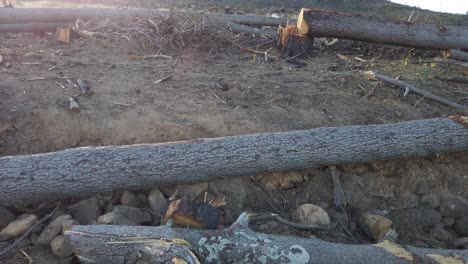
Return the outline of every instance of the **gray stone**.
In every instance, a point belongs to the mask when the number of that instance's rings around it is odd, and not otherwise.
[[[418,195],[422,195],[427,194],[429,189],[427,184],[426,181],[422,180],[420,180],[416,182],[414,186],[414,193]]]
[[[247,196],[247,192],[245,186],[245,184],[242,179],[238,178],[233,180],[226,180],[210,182],[209,184],[209,188],[213,195],[217,197],[224,198],[225,203],[227,204],[222,207],[224,210],[228,209],[231,211],[232,215],[236,217],[240,215],[244,210],[244,205],[246,202]]]
[[[412,193],[406,192],[407,193],[402,193],[399,200],[400,204],[399,207],[406,208],[413,208],[419,205],[419,197],[416,195]]]
[[[150,207],[155,217],[153,224],[154,225],[159,225],[161,219],[165,214],[167,210],[168,206],[168,202],[162,192],[158,189],[153,189],[149,194],[147,199]]]
[[[468,216],[468,200],[460,196],[454,195],[447,192],[448,193],[445,193],[441,194],[441,201],[439,210],[442,215],[448,217],[452,217],[457,218],[461,217]]]
[[[121,225],[136,226],[140,225],[138,223],[129,219],[120,213],[110,212],[99,217],[97,222],[98,224],[117,225]]]
[[[320,207],[313,204],[305,204],[296,209],[293,215],[294,219],[300,223],[304,224],[313,225],[329,225],[330,223],[330,219],[326,211],[324,210]]]
[[[52,240],[50,244],[51,248],[52,251],[55,256],[62,258],[70,257],[70,256],[74,254],[69,244],[66,240],[63,235],[59,235]]]
[[[73,225],[79,225],[79,224],[76,220],[72,219],[68,220],[62,221],[62,230],[61,228],[62,234],[69,230],[70,230]]]
[[[0,206],[0,230],[1,230],[7,226],[9,224],[15,220],[15,216],[11,211],[6,208],[2,206]]]
[[[455,222],[456,219],[451,217],[443,217],[442,221],[443,225],[447,227],[451,227]]]
[[[22,235],[32,226],[36,223],[37,219],[36,215],[29,214],[25,214],[20,216],[15,220],[6,226],[0,233],[0,242],[2,242],[12,240]]]
[[[425,207],[416,207],[414,208],[410,208],[405,211],[405,215],[409,221],[413,223],[418,226],[425,228],[426,227],[430,227],[434,226],[439,223],[442,219],[442,218],[441,214],[437,211],[433,209]]]
[[[137,196],[132,193],[128,191],[124,191],[121,195],[119,200],[122,205],[130,206],[133,207],[137,207],[141,206],[141,201]]]
[[[139,224],[145,224],[152,223],[152,217],[150,213],[146,210],[143,209],[126,206],[119,205],[114,207],[113,210],[114,213],[120,214],[133,221]]]
[[[420,204],[424,206],[436,209],[437,208],[440,206],[440,197],[438,194],[434,193],[430,193],[421,196]]]
[[[55,237],[61,233],[62,229],[62,223],[67,220],[71,220],[73,218],[69,215],[64,215],[57,217],[55,220],[51,221],[41,233],[37,240],[38,244],[46,246],[50,244],[50,243]]]
[[[463,235],[468,235],[468,215],[467,217],[457,218],[454,223],[453,228],[458,234]]]
[[[76,219],[80,224],[85,225],[91,224],[95,222],[102,213],[99,200],[96,196],[93,196],[85,200],[83,200],[69,208],[74,219]]]
[[[440,223],[431,228],[430,233],[433,237],[440,241],[447,242],[453,241],[454,238],[451,233],[444,228],[443,224]]]

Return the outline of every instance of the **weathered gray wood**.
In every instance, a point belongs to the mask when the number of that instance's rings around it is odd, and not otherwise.
[[[206,181],[241,176],[246,176],[269,171],[293,170],[348,163],[358,163],[412,157],[423,157],[433,154],[468,150],[468,129],[458,122],[448,118],[439,118],[390,124],[320,128],[308,130],[279,133],[269,133],[219,138],[201,139],[170,143],[123,146],[89,147],[78,148],[49,153],[19,156],[8,156],[0,158],[0,204],[7,205],[36,202],[121,190],[145,189],[162,185]]]
[[[461,51],[459,50],[451,49],[448,53],[448,58],[460,61],[467,62],[468,62],[468,52]]]
[[[366,74],[377,79],[393,85],[399,88],[406,89],[405,96],[410,92],[421,95],[426,98],[431,99],[442,104],[461,110],[468,110],[468,106],[465,106],[452,101],[424,90],[418,88],[413,85],[407,83],[385,75],[380,74],[370,71],[366,72]]]
[[[421,24],[402,21],[386,21],[376,18],[365,17],[357,15],[334,12],[329,12],[318,10],[303,9],[298,19],[299,34],[307,34],[313,37],[325,37],[340,38],[404,46],[420,48],[441,49],[468,49],[468,27],[456,26],[443,26],[435,24]]]
[[[419,248],[394,244],[388,241],[372,245],[352,245],[333,243],[314,238],[310,239],[265,234],[254,232],[248,228],[248,215],[243,214],[235,224],[224,230],[209,230],[170,228],[165,226],[153,227],[106,226],[102,225],[82,226],[73,226],[71,230],[65,232],[65,236],[80,260],[84,263],[167,263],[177,255],[188,263],[242,263],[328,263],[333,264],[354,263],[358,264],[393,263],[448,263],[455,260],[463,262],[468,261],[468,250],[450,250]]]
[[[85,20],[92,18],[115,17],[149,17],[170,14],[171,11],[154,9],[126,9],[104,8],[20,8],[16,9],[0,9],[0,24],[29,23],[71,22],[69,21],[74,21],[80,17]],[[279,18],[255,16],[244,15],[216,14],[205,13],[203,14],[218,18],[224,21],[238,24],[270,26],[276,27],[287,22],[287,19]],[[196,15],[196,13],[181,11],[177,11],[176,14],[185,15]]]
[[[11,24],[0,24],[0,33],[11,33],[40,32],[55,32],[58,27],[65,27],[69,25],[69,23],[65,22],[57,22],[55,23],[33,23]]]

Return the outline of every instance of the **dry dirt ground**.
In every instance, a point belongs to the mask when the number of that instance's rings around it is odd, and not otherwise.
[[[456,113],[451,109],[413,94],[402,98],[402,91],[384,84],[368,81],[358,70],[373,70],[394,76],[398,76],[434,93],[462,103],[468,92],[468,85],[443,83],[431,77],[447,72],[445,67],[430,65],[413,65],[408,62],[410,50],[384,46],[359,44],[320,51],[311,58],[289,62],[282,59],[273,51],[267,63],[262,56],[236,49],[228,49],[209,53],[189,48],[180,53],[168,53],[173,59],[142,59],[152,52],[138,49],[130,43],[110,43],[103,40],[78,40],[69,45],[60,45],[53,42],[51,35],[41,36],[29,34],[0,34],[0,53],[4,61],[0,69],[0,156],[40,153],[83,146],[115,145],[164,142],[203,137],[211,137],[306,129],[329,126],[377,124],[444,116]],[[419,198],[413,193],[417,182],[424,181],[429,189],[427,193],[449,190],[451,193],[468,197],[468,157],[467,152],[413,160],[401,160],[366,164],[339,166],[348,203],[347,216],[340,220],[360,243],[371,242],[359,228],[357,222],[359,213],[369,209],[388,209],[399,234],[399,243],[430,247],[450,247],[456,235],[447,229],[450,236],[447,240],[428,228],[422,228],[405,215],[405,209],[416,206]],[[284,173],[282,182],[279,175],[252,180],[250,176],[226,185],[238,184],[246,187],[246,199],[240,208],[256,212],[274,211],[290,218],[294,209],[305,203],[315,203],[326,209],[335,224],[339,215],[333,209],[331,180],[325,167],[306,171]],[[283,227],[256,226],[265,232],[302,236],[317,236],[327,240],[348,243],[356,243],[338,223],[330,232],[306,232]],[[71,80],[84,79],[93,89],[88,96],[77,96],[80,90],[67,82],[62,76],[69,76]],[[69,112],[69,97],[75,97],[81,107],[80,113]],[[172,73],[174,78],[158,84],[152,83]],[[20,253],[12,263],[29,263]],[[336,57],[337,53],[347,54],[351,60],[346,62]],[[33,256],[38,249],[32,247],[25,250]],[[223,89],[215,88],[214,82],[222,84]],[[355,55],[367,62],[354,61]],[[258,50],[265,51],[270,47],[262,46]]]

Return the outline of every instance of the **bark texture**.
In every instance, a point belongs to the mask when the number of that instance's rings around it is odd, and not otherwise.
[[[11,33],[40,32],[54,32],[56,31],[58,27],[66,27],[71,23],[63,22],[56,22],[54,23],[33,23],[11,24],[0,24],[0,33]]]
[[[310,239],[265,234],[254,232],[248,228],[248,214],[243,214],[235,224],[224,230],[208,230],[171,228],[166,226],[154,227],[105,226],[101,225],[87,226],[74,226],[70,231],[66,231],[65,235],[79,259],[84,263],[168,263],[163,261],[178,259],[186,261],[185,263],[293,263],[297,264],[312,263],[328,263],[332,264],[345,263],[369,264],[380,263],[462,263],[468,261],[468,250],[449,250],[418,248],[409,246],[401,246],[387,241],[372,245],[352,245],[333,243],[314,238]]]
[[[85,147],[34,155],[0,157],[0,205],[13,205],[72,197],[78,197],[92,194],[122,190],[147,189],[153,186],[206,181],[241,176],[247,176],[263,172],[293,170],[348,163],[358,163],[392,159],[427,156],[432,154],[468,150],[468,130],[461,122],[447,118],[439,118],[404,122],[392,124],[334,127],[279,133],[269,133],[206,139],[197,139],[179,142],[156,144],[145,144],[125,146]]]
[[[389,44],[420,48],[441,49],[468,49],[468,28],[459,26],[442,26],[435,24],[419,24],[401,21],[399,22],[381,20],[377,18],[364,17],[356,15],[334,12],[329,12],[318,10],[302,9],[298,20],[299,34],[307,34],[313,37],[322,37],[341,38],[371,42]]]
[[[148,17],[170,13],[170,11],[153,9],[154,10],[144,9],[124,9],[126,10],[107,8],[81,8],[77,9],[69,8],[21,8],[19,9],[0,9],[0,24],[29,23],[71,22],[79,18],[86,20],[91,18],[108,17]],[[275,27],[287,23],[287,19],[280,18],[264,17],[244,15],[232,15],[228,14],[224,15],[216,14],[211,14],[211,16],[219,18],[227,22],[231,22],[237,24],[252,25],[271,26]],[[176,12],[176,14],[192,15],[197,13],[184,12]]]

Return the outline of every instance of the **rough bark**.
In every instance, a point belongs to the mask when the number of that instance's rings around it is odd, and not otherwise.
[[[0,33],[17,33],[34,32],[32,33],[39,32],[55,32],[58,27],[66,27],[71,23],[63,22],[57,22],[53,23],[33,23],[11,24],[0,24]]]
[[[192,140],[179,142],[155,144],[145,144],[125,146],[85,147],[35,155],[9,156],[0,158],[0,204],[13,205],[72,197],[78,197],[92,194],[122,190],[147,189],[153,186],[207,181],[242,176],[247,176],[263,172],[293,170],[348,163],[360,163],[381,160],[427,156],[432,154],[468,150],[468,129],[458,121],[447,118],[439,118],[390,124],[321,128],[299,131]]]
[[[126,10],[107,8],[81,8],[77,9],[65,8],[22,8],[20,9],[0,9],[0,24],[29,23],[40,23],[63,22],[67,22],[74,21],[79,18],[86,20],[91,18],[108,17],[148,17],[167,14],[171,11],[152,9],[154,10],[144,9],[124,9]],[[224,15],[216,14],[208,14],[214,17],[220,18],[225,21],[238,24],[251,25],[271,26],[276,27],[281,24],[286,24],[288,19],[243,15],[232,15],[228,14]],[[177,14],[197,14],[195,13],[178,11]]]
[[[251,27],[239,24],[228,22],[227,25],[228,29],[234,33],[243,33],[251,35],[264,35],[269,36],[273,38],[277,38],[277,32],[272,30],[256,28]]]
[[[257,233],[248,228],[248,214],[243,214],[230,228],[223,230],[179,229],[165,226],[153,227],[105,226],[101,225],[87,226],[73,226],[71,230],[65,232],[65,237],[80,260],[85,263],[167,263],[174,259],[187,261],[185,263],[326,263],[334,264],[343,263],[357,263],[361,264],[388,263],[460,263],[468,261],[468,250],[451,250],[420,248],[408,246],[402,246],[386,241],[378,244],[368,245],[353,245],[333,243],[313,238],[309,239]]]
[[[302,9],[297,22],[300,34],[306,34],[315,37],[322,37],[341,38],[371,42],[389,44],[420,48],[441,49],[468,49],[468,27],[446,26],[446,27],[435,24],[421,24],[406,22],[385,21],[377,18],[373,18],[350,14],[334,12],[329,12],[318,10]]]

